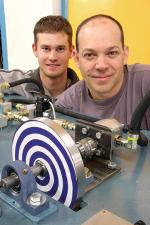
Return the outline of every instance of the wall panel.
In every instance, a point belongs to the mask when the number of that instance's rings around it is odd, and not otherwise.
[[[18,68],[24,70],[36,68],[38,64],[37,60],[34,56],[32,51],[33,35],[33,29],[35,24],[41,17],[46,16],[52,14],[61,14],[61,0],[0,0],[0,25],[2,32],[2,43],[3,51],[4,69],[11,69]]]
[[[142,63],[150,63],[150,1],[148,0],[92,0],[68,0],[68,8],[69,10],[68,17],[73,26],[74,32],[75,33],[76,28],[79,23],[85,18],[94,14],[102,13],[104,14],[108,14],[114,17],[119,20],[123,27],[125,34],[125,41],[128,46],[130,50],[129,63],[141,62]],[[71,64],[72,67],[76,68],[73,62]],[[77,70],[78,74],[80,72]]]

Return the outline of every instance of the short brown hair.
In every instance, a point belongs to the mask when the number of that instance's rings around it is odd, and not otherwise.
[[[111,20],[117,25],[120,30],[121,34],[121,41],[123,48],[124,46],[124,34],[122,26],[116,19],[108,15],[102,14],[99,14],[92,16],[88,18],[87,18],[81,22],[77,28],[76,35],[76,48],[78,52],[79,50],[79,44],[78,39],[79,33],[82,27],[90,21],[93,20],[97,18],[106,18]]]
[[[64,32],[68,37],[68,41],[70,46],[72,46],[72,27],[68,20],[63,17],[63,16],[50,15],[45,17],[44,17],[39,20],[35,25],[33,33],[34,33],[34,39],[35,45],[37,42],[37,34],[40,33],[51,33]]]

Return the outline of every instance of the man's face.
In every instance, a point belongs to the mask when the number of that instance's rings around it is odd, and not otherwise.
[[[66,74],[67,66],[68,66],[69,58],[71,58],[72,54],[72,48],[69,44],[68,37],[64,32],[59,32],[55,33],[41,33],[37,34],[37,43],[32,46],[34,54],[38,59],[40,70],[41,75],[44,76],[54,78],[62,76]]]
[[[102,99],[109,98],[115,95],[119,91],[123,81],[124,72],[123,71],[124,66],[127,62],[128,52],[128,47],[122,47],[120,31],[115,23],[107,19],[101,18],[90,21],[81,28],[78,36],[79,52],[76,52],[75,59],[87,84],[91,95],[95,99]]]

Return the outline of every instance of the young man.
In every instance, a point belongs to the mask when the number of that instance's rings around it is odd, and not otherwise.
[[[83,76],[84,80],[80,81],[68,90],[59,96],[56,105],[65,107],[71,110],[95,117],[100,119],[109,118],[114,118],[125,124],[129,124],[133,113],[135,109],[146,93],[149,89],[150,85],[150,65],[145,65],[137,64],[127,66],[128,52],[128,48],[124,43],[124,33],[121,24],[113,18],[109,16],[99,14],[86,19],[78,26],[76,34],[76,47],[75,58],[77,65],[80,69]],[[148,110],[144,117],[142,125],[143,128],[150,129],[150,113]]]
[[[45,88],[45,93],[53,98],[55,98],[66,89],[79,80],[75,73],[72,69],[68,68],[68,64],[69,60],[72,56],[73,47],[72,44],[72,28],[70,24],[64,17],[60,16],[55,16],[47,16],[40,19],[36,24],[34,28],[34,43],[32,47],[34,55],[38,58],[39,68],[35,70],[31,70],[25,73],[19,70],[14,70],[10,71],[0,70],[0,82],[6,81],[10,82],[25,78],[31,78],[35,79],[40,82],[40,84]],[[33,83],[26,84],[20,85],[10,89],[7,93],[13,94],[17,94],[22,95],[27,97],[31,97],[35,96],[39,94],[39,90],[38,86]]]

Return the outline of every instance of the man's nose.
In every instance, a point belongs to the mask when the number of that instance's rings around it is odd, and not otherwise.
[[[49,60],[57,60],[57,52],[54,50],[52,50],[50,51],[48,56]]]
[[[97,57],[96,64],[96,69],[103,69],[107,68],[107,61],[106,56],[102,55],[100,55]]]

